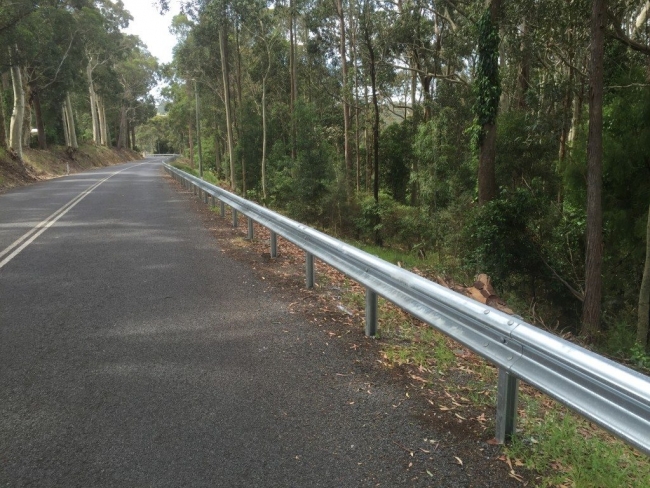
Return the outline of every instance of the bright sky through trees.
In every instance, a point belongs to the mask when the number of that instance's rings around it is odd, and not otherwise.
[[[137,35],[146,45],[150,53],[158,59],[160,63],[169,63],[172,59],[172,49],[176,43],[176,39],[169,31],[169,27],[171,23],[173,16],[179,12],[180,6],[178,0],[170,2],[170,11],[163,16],[160,15],[159,10],[154,4],[154,0],[122,0],[126,9],[131,13],[133,20],[125,31],[126,33]]]

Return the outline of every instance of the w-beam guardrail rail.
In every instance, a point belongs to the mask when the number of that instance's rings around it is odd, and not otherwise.
[[[212,205],[219,200],[221,216],[225,216],[225,204],[232,208],[233,225],[237,225],[237,212],[249,218],[249,238],[252,238],[252,221],[257,222],[271,231],[271,257],[277,257],[277,234],[306,251],[306,283],[309,288],[314,284],[314,256],[366,287],[366,335],[374,336],[377,329],[377,295],[383,297],[414,316],[462,344],[499,368],[496,425],[496,439],[503,444],[515,432],[517,409],[518,381],[522,380],[562,403],[645,453],[650,455],[650,378],[533,326],[515,316],[511,316],[475,301],[313,229],[244,199],[166,164],[166,171],[187,188],[191,189],[207,203],[210,195]]]

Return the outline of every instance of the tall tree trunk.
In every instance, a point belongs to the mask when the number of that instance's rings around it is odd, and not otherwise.
[[[606,0],[593,0],[591,22],[591,61],[589,99],[589,128],[587,152],[587,212],[585,298],[583,303],[581,335],[588,340],[593,340],[600,330],[602,282],[602,254],[603,250],[602,227],[602,156],[604,54],[604,42],[606,15]]]
[[[496,172],[495,162],[496,158],[496,119],[500,96],[498,57],[499,36],[498,19],[500,7],[500,0],[489,0],[488,13],[481,22],[486,24],[479,35],[479,72],[480,84],[479,89],[484,92],[479,95],[478,114],[481,133],[479,140],[478,200],[481,206],[494,199],[497,195]]]
[[[340,38],[339,49],[341,59],[342,81],[343,114],[344,130],[344,157],[346,173],[346,186],[348,190],[348,197],[351,198],[354,185],[354,172],[350,144],[350,110],[348,82],[347,56],[346,51],[345,13],[343,5],[343,0],[336,0],[336,6],[339,19]]]
[[[215,133],[214,137],[215,153],[215,165],[218,179],[222,179],[223,174],[222,171],[221,147],[219,122],[220,122],[219,114],[215,111]]]
[[[236,192],[236,184],[234,160],[234,145],[232,123],[230,94],[229,71],[228,54],[227,25],[220,26],[219,32],[220,52],[221,58],[224,93],[224,102],[226,115],[227,135],[230,171],[230,189]]]
[[[62,119],[64,135],[65,146],[70,147],[71,145],[69,127],[69,123],[67,115],[67,108],[64,102],[61,106]]]
[[[44,126],[42,113],[42,109],[40,99],[40,95],[39,91],[37,87],[32,87],[32,100],[36,122],[37,129],[38,133],[38,145],[39,149],[43,150],[47,149],[46,139]]]
[[[5,110],[4,97],[0,95],[0,148],[4,149],[8,149],[7,140],[7,132],[5,116]]]
[[[528,51],[528,25],[525,19],[524,20],[521,29],[522,36],[520,45],[521,61],[520,70],[518,76],[518,85],[517,104],[518,108],[523,110],[527,108],[527,102],[526,97],[530,84],[530,57]]]
[[[418,112],[416,108],[417,100],[417,72],[412,70],[411,77],[411,108],[412,124],[414,135],[417,133],[419,120]],[[417,157],[412,158],[411,172],[413,177],[411,183],[411,189],[410,202],[411,206],[417,206],[419,199],[419,182],[417,177],[419,170],[419,162]],[[413,53],[410,57],[410,62],[411,68],[415,69],[416,65]]]
[[[295,46],[296,42],[295,35],[295,11],[295,0],[289,0],[289,19],[290,41],[290,51],[289,55],[290,73],[290,100],[291,132],[290,136],[291,146],[291,157],[292,161],[296,159],[296,118],[295,109],[297,99],[296,64]]]
[[[120,112],[120,118],[118,138],[117,145],[117,149],[120,150],[126,147],[127,132],[126,129],[127,121],[126,106],[124,101],[122,101]]]
[[[237,108],[238,106],[237,114],[235,118],[239,124],[238,141],[241,140],[241,134],[244,129],[242,126],[244,120],[243,115],[242,75],[241,72],[241,54],[239,34],[240,34],[239,26],[237,24],[235,29],[236,37],[237,67],[237,77],[236,81],[237,89]],[[247,192],[246,177],[246,163],[244,154],[242,150],[241,155],[242,186],[242,194],[245,198]]]
[[[271,53],[270,48],[267,43],[267,54],[268,60],[267,69],[262,79],[262,97],[261,101],[263,138],[262,143],[262,151],[261,172],[262,186],[263,202],[265,206],[267,203],[266,170],[267,137],[266,103],[266,84],[267,78],[270,72],[271,64]]]
[[[69,120],[69,131],[71,146],[74,149],[78,149],[78,144],[76,134],[76,129],[74,121],[74,117],[69,93],[66,94],[66,99],[65,104],[66,102],[67,113]]]
[[[97,95],[94,88],[94,84],[92,75],[93,69],[90,60],[86,68],[86,72],[88,84],[91,110],[91,117],[93,136],[93,142],[96,144],[103,144],[100,128],[100,118],[98,112],[98,104]]]
[[[189,79],[186,83],[186,88],[188,104],[188,143],[190,166],[193,170],[194,167],[194,153],[193,130],[193,116],[191,107],[192,105],[193,96],[190,82]]]
[[[129,124],[130,128],[131,136],[130,140],[131,142],[130,148],[133,150],[137,149],[136,148],[136,139],[135,126],[134,122]]]
[[[375,228],[374,237],[375,244],[381,246],[382,240],[379,228],[380,221],[379,208],[379,133],[380,116],[377,93],[376,66],[376,62],[374,48],[369,31],[369,27],[366,23],[364,30],[365,40],[369,55],[369,66],[371,87],[372,101],[374,109],[373,126],[373,195],[375,203],[376,214],[374,215],[375,221],[373,227]]]
[[[639,294],[638,309],[638,317],[636,341],[639,344],[647,351],[649,342],[650,304],[650,209],[649,207],[646,232],[646,251],[645,262],[642,281]]]
[[[359,82],[357,60],[356,22],[355,19],[357,18],[355,14],[357,9],[351,6],[349,16],[349,22],[351,26],[352,37],[351,44],[351,54],[354,73],[354,97],[355,137],[355,163],[356,168],[355,183],[357,193],[360,192],[361,176],[360,145],[360,119],[359,96]]]
[[[560,162],[564,162],[566,158],[571,119],[569,114],[572,108],[574,91],[573,83],[574,81],[574,70],[570,66],[568,74],[568,85],[566,90],[563,104],[562,119],[562,124],[560,136],[560,144],[558,157]]]
[[[567,140],[568,152],[570,153],[580,133],[582,118],[582,112],[584,100],[584,83],[580,80],[576,95],[573,100],[573,104],[571,120],[571,125],[568,133]]]
[[[368,107],[370,106],[368,89],[367,85],[364,81],[364,96],[365,102],[364,125],[364,131],[366,154],[366,159],[365,164],[366,170],[365,187],[365,191],[369,191],[371,186],[372,166],[372,152],[370,146],[370,139],[368,127]]]
[[[14,103],[10,126],[10,136],[9,145],[21,160],[23,156],[22,147],[22,129],[25,106],[25,95],[22,83],[22,78],[20,66],[12,65],[11,70],[14,99]]]
[[[106,115],[105,104],[102,96],[97,99],[98,105],[98,110],[100,133],[100,143],[106,147],[110,147],[111,143],[109,135]]]
[[[24,86],[26,103],[25,104],[25,112],[23,118],[23,126],[22,131],[23,143],[23,147],[30,148],[31,138],[32,115],[31,104],[31,91],[30,87],[27,82]],[[23,82],[27,78],[27,74],[23,78]]]

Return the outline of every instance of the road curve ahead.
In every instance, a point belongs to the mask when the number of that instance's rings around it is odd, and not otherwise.
[[[150,159],[53,180],[0,195],[0,486],[85,487],[117,486],[294,487],[417,486],[504,486],[467,466],[458,465],[451,450],[435,450],[423,440],[434,435],[403,407],[405,393],[395,386],[373,382],[344,352],[328,345],[323,331],[288,313],[288,305],[270,285],[259,282],[246,267],[223,256],[210,232],[204,228],[186,195],[178,194],[164,177],[159,160]]]

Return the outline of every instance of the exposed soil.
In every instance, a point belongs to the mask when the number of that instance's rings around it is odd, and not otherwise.
[[[134,151],[126,149],[120,150],[87,144],[74,151],[60,146],[54,146],[46,150],[24,149],[22,161],[13,154],[0,152],[0,192],[15,187],[23,186],[34,182],[53,178],[86,170],[95,167],[108,166],[125,162],[142,159],[141,155]]]
[[[260,279],[270,283],[290,301],[291,313],[298,314],[321,329],[327,341],[349,352],[351,361],[359,368],[403,388],[405,397],[415,401],[408,401],[412,415],[420,420],[426,428],[439,433],[437,439],[425,439],[421,446],[398,445],[408,454],[409,462],[405,468],[430,463],[441,450],[451,455],[451,459],[470,474],[474,481],[485,480],[470,486],[535,486],[536,473],[525,470],[518,461],[509,459],[494,441],[495,417],[496,407],[489,401],[486,406],[478,405],[466,398],[466,392],[493,397],[496,383],[490,391],[476,391],[474,369],[481,360],[459,344],[452,343],[457,366],[448,369],[445,373],[411,365],[396,366],[387,361],[383,352],[386,343],[384,339],[370,339],[364,336],[364,317],[363,302],[356,306],[341,301],[342,295],[356,290],[363,297],[363,288],[329,266],[317,260],[315,264],[316,286],[311,290],[305,289],[305,252],[278,236],[278,258],[271,259],[269,249],[270,235],[268,230],[255,223],[253,241],[247,239],[247,222],[245,217],[240,217],[237,228],[232,228],[232,217],[228,209],[225,218],[220,217],[218,205],[213,211],[198,198],[193,198],[195,208],[218,241],[222,251],[234,259],[247,263]],[[170,183],[190,199],[193,195],[169,178]],[[432,486],[436,486],[435,479],[431,479]]]

